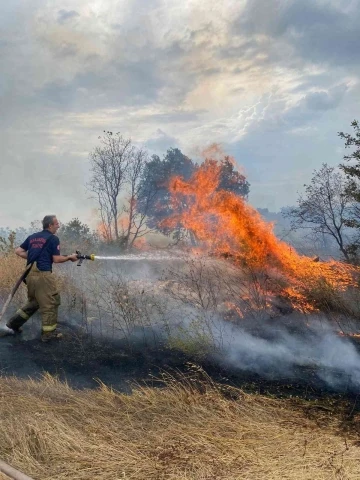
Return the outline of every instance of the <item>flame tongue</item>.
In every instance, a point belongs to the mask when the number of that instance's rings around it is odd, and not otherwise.
[[[264,269],[274,268],[286,278],[288,285],[283,289],[283,293],[291,299],[295,305],[302,309],[310,311],[316,308],[307,301],[306,291],[318,284],[322,283],[338,290],[343,290],[354,283],[353,276],[354,268],[336,261],[326,262],[315,262],[310,258],[300,255],[286,243],[278,240],[274,234],[272,224],[265,222],[257,211],[238,196],[228,191],[218,190],[220,171],[220,163],[214,160],[206,160],[198,169],[187,183],[179,177],[174,177],[170,183],[171,201],[175,211],[180,212],[171,216],[163,222],[163,226],[173,228],[179,225],[193,232],[198,239],[210,250],[218,254],[230,255],[238,262],[251,268]]]
[[[289,246],[284,243],[278,241],[273,232],[271,224],[265,223],[259,213],[241,198],[227,191],[218,190],[220,167],[216,161],[207,159],[195,173],[188,183],[177,177],[173,178],[170,185],[174,210],[177,211],[179,204],[187,204],[188,208],[183,212],[169,218],[164,222],[165,226],[174,227],[179,224],[195,233],[198,239],[208,246],[208,248],[220,254],[226,254],[246,259],[247,264],[259,267],[269,263],[278,266],[283,265],[285,252],[290,252]]]

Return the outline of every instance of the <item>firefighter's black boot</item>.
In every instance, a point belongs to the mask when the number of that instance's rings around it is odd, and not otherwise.
[[[22,325],[27,321],[19,314],[17,313],[11,317],[7,323],[6,326],[11,329],[15,332],[21,332],[22,328],[21,330]]]
[[[15,331],[10,328],[6,326],[2,326],[1,328],[0,326],[0,338],[3,337],[7,336],[11,336],[15,335]]]
[[[38,304],[34,302],[29,302],[24,308],[18,309],[16,313],[11,317],[7,323],[7,327],[13,330],[17,333],[21,333],[21,328],[23,325],[39,308]]]
[[[55,330],[51,332],[42,332],[41,339],[41,341],[47,343],[47,342],[51,342],[62,339],[63,338],[63,334],[60,332],[56,330]]]

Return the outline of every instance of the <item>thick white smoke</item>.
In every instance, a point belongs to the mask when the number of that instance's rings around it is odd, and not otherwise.
[[[225,324],[222,329],[222,350],[218,360],[229,367],[253,372],[266,377],[296,379],[301,373],[301,367],[311,371],[332,388],[339,389],[350,388],[360,390],[360,355],[359,351],[351,340],[340,335],[325,321],[319,322],[318,318],[314,318],[310,325],[293,332],[284,326],[264,324],[254,333],[246,329]]]

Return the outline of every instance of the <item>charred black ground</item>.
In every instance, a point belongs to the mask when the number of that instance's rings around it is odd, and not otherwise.
[[[291,375],[281,378],[276,371],[272,372],[270,367],[263,375],[223,365],[219,359],[211,355],[201,358],[187,355],[180,351],[169,348],[159,341],[141,342],[138,338],[132,343],[127,340],[113,340],[91,337],[75,327],[63,324],[64,338],[54,343],[42,343],[38,337],[26,341],[20,336],[3,338],[0,342],[0,373],[5,376],[14,375],[21,378],[39,378],[45,371],[57,376],[62,380],[66,380],[73,388],[97,388],[100,382],[122,392],[131,393],[132,384],[146,384],[161,387],[159,379],[163,373],[178,374],[185,374],[191,370],[191,365],[198,365],[216,382],[238,387],[250,393],[258,393],[281,398],[288,397],[298,397],[309,400],[322,399],[345,400],[351,403],[353,412],[360,411],[360,392],[358,386],[353,383],[351,376],[345,379],[342,372],[318,367],[293,366]],[[324,379],[327,373],[333,376],[339,375],[339,385],[333,389]],[[359,344],[354,340],[356,347],[360,350]]]

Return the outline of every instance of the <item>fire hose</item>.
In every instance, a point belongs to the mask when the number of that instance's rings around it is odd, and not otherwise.
[[[1,323],[2,317],[3,317],[10,303],[18,289],[20,285],[26,278],[30,271],[31,267],[32,266],[27,266],[27,267],[15,284],[6,300],[2,309],[0,313],[0,325]],[[95,259],[95,255],[93,254],[87,255],[81,254],[81,252],[77,250],[76,252],[78,260],[77,266],[81,266],[82,262],[85,260],[90,260],[94,261]]]
[[[13,480],[33,480],[32,478],[17,470],[6,463],[0,460],[0,473],[3,473]]]

